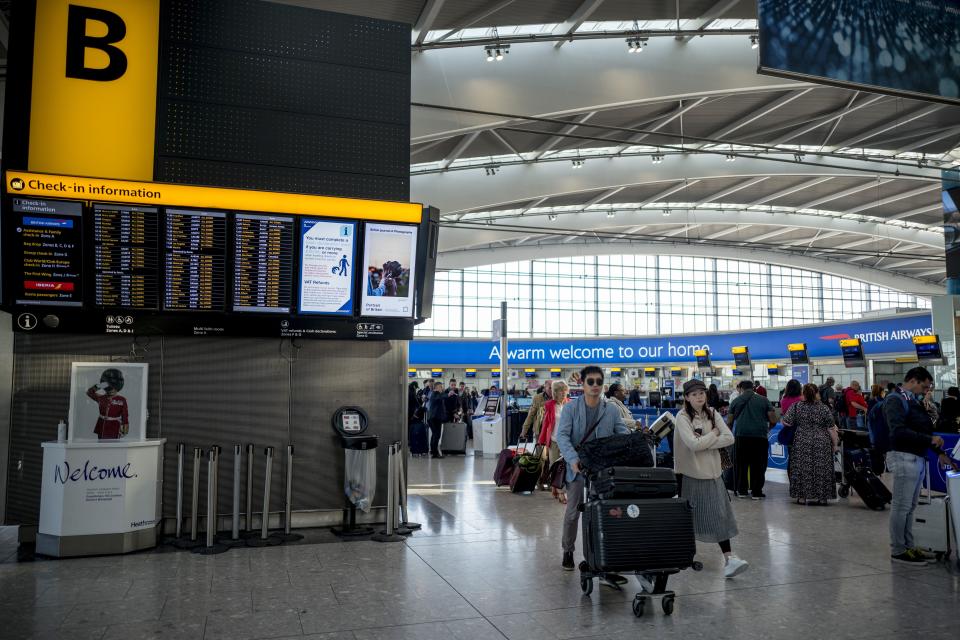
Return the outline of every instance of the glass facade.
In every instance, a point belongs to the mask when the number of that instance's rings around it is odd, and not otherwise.
[[[500,301],[507,300],[509,333],[516,337],[619,336],[691,333],[766,328],[857,318],[867,311],[897,308],[930,308],[930,299],[844,278],[763,263],[697,257],[616,255],[532,260],[437,272],[434,292],[433,317],[416,328],[416,336],[489,338],[493,319],[499,317]]]

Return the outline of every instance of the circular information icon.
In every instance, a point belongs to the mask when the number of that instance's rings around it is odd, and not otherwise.
[[[637,518],[640,513],[639,507],[635,504],[630,504],[627,509],[627,513],[630,518]]]
[[[38,322],[36,316],[30,313],[23,313],[18,316],[17,320],[18,326],[22,329],[27,331],[32,330],[37,326]]]

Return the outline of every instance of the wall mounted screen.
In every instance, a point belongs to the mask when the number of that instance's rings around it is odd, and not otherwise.
[[[960,64],[956,61],[960,50],[960,0],[759,0],[758,11],[760,38],[760,70],[765,73],[848,86],[862,87],[884,92],[960,103]]]
[[[364,227],[364,250],[362,296],[362,316],[411,318],[414,311],[414,290],[417,241],[417,228],[412,226],[376,223],[366,223]]]
[[[342,221],[328,221],[309,218],[300,220],[300,256],[299,310],[303,314],[351,314],[353,310],[353,293],[356,228],[355,224]]]

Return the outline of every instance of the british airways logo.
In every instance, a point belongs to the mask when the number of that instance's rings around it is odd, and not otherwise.
[[[62,465],[56,465],[54,472],[54,481],[61,484],[69,482],[91,482],[112,479],[130,479],[138,477],[137,474],[131,472],[131,463],[109,467],[100,467],[87,460],[82,467],[72,467],[68,461],[64,461]]]

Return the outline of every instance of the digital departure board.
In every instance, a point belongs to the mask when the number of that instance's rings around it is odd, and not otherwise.
[[[290,313],[292,303],[294,218],[288,217],[237,213],[234,220],[234,271],[233,310],[243,312],[257,312]]]
[[[739,368],[751,366],[751,360],[749,354],[749,348],[745,346],[736,346],[732,348],[735,365]]]
[[[117,205],[95,204],[93,208],[94,284],[96,306],[107,308],[142,309],[157,309],[159,302],[159,211],[155,208],[146,208]]]
[[[849,339],[840,339],[839,343],[845,367],[850,368],[866,367],[866,361],[861,341],[862,340],[855,338]]]
[[[795,365],[804,364],[808,364],[809,362],[807,347],[806,343],[792,343],[787,346],[791,359],[791,363]]]
[[[22,268],[15,292],[16,304],[31,305],[82,306],[83,297],[82,284],[82,203],[76,202],[13,198],[12,208],[16,221],[15,251],[17,262]]]
[[[224,311],[226,300],[225,265],[226,237],[226,214],[221,212],[167,209],[165,223],[165,272],[164,309],[180,311]]]

